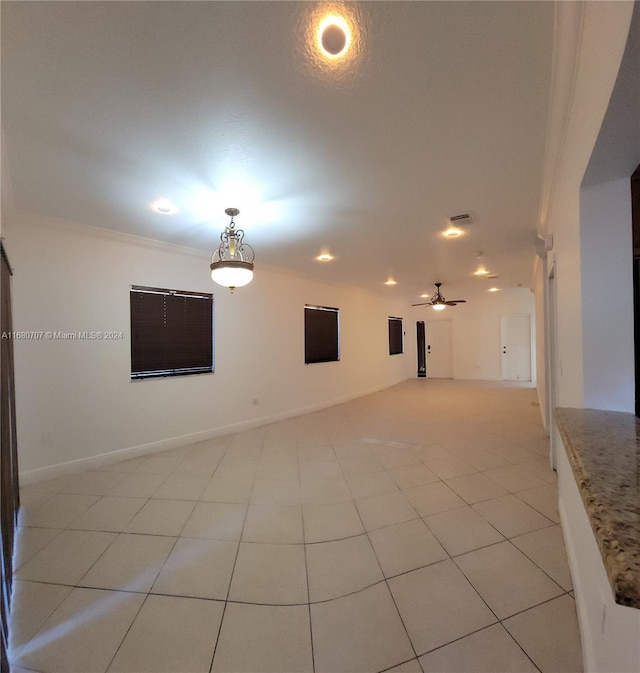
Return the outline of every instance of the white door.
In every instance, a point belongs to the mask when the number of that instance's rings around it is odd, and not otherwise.
[[[531,320],[530,315],[505,315],[501,317],[500,327],[501,349],[501,367],[503,380],[518,381],[531,381]]]
[[[453,374],[452,351],[452,339],[451,320],[442,320],[438,321],[428,321],[426,324],[426,341],[427,345],[426,372],[428,378],[452,378]]]

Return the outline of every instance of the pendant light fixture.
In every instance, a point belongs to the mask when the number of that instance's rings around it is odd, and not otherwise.
[[[212,255],[210,267],[212,280],[221,286],[228,287],[233,294],[234,288],[243,286],[251,282],[253,276],[254,260],[255,254],[251,246],[243,242],[244,236],[244,230],[235,228],[234,217],[238,215],[240,211],[236,208],[228,208],[224,211],[232,220],[220,235],[221,243]]]

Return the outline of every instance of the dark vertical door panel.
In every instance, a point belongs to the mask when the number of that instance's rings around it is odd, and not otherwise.
[[[426,378],[426,365],[425,342],[425,325],[424,321],[418,321],[417,324],[417,376],[420,378]]]

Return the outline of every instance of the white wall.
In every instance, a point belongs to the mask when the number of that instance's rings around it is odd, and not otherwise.
[[[555,72],[571,70],[571,81],[563,88],[568,97],[567,117],[557,116],[563,133],[557,140],[557,160],[547,166],[545,170],[552,177],[547,209],[540,227],[540,234],[552,233],[554,241],[553,251],[548,258],[549,267],[555,264],[555,281],[557,301],[557,406],[583,407],[585,402],[584,344],[592,339],[584,336],[584,329],[592,329],[592,324],[583,325],[582,307],[589,299],[584,293],[583,280],[591,271],[582,267],[582,245],[580,223],[580,191],[581,183],[602,124],[623,55],[633,9],[633,2],[588,2],[583,4],[558,3],[557,13],[577,8],[578,13],[569,18],[575,23],[575,35],[569,32],[565,42],[570,38],[576,39],[575,61],[568,70],[562,63],[554,63]],[[548,147],[547,156],[554,157],[554,151]],[[537,278],[536,286],[540,287],[544,279]],[[538,274],[542,274],[542,265],[538,265]],[[558,31],[564,26],[557,24]]]
[[[257,258],[254,282],[232,294],[210,281],[208,255],[86,227],[42,220],[33,215],[16,213],[2,229],[15,271],[13,287],[13,314],[15,331],[123,331],[124,339],[112,341],[22,340],[15,343],[15,357],[19,455],[23,483],[74,467],[81,469],[101,461],[100,456],[122,451],[120,457],[171,446],[286,417],[338,402],[401,382],[416,374],[415,351],[389,357],[387,316],[407,317],[408,306],[353,289],[322,283],[261,268]],[[129,294],[131,284],[213,292],[215,296],[215,374],[137,381],[130,381]],[[341,362],[304,365],[304,303],[340,307],[341,328]]]
[[[469,298],[466,304],[462,304],[437,312],[428,307],[413,308],[412,321],[452,320],[453,379],[470,379],[501,380],[500,316],[512,314],[529,314],[534,325],[534,297],[529,289],[514,289],[491,293],[485,293]],[[532,336],[532,376],[535,371],[535,343]]]
[[[582,187],[580,204],[583,342],[584,406],[590,408],[634,412],[635,389],[634,384],[633,266],[631,218],[630,182],[628,178],[589,187]]]

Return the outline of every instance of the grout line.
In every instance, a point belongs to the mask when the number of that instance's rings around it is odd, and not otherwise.
[[[302,525],[302,533],[304,548],[305,570],[307,589],[307,603],[310,637],[311,653],[312,671],[315,673],[316,668],[315,659],[315,653],[313,633],[313,627],[311,609],[310,588],[308,564],[305,526],[304,521],[304,509],[301,496],[300,513]],[[298,471],[298,477],[300,483],[301,481],[301,473],[299,455],[296,448],[296,452]]]

